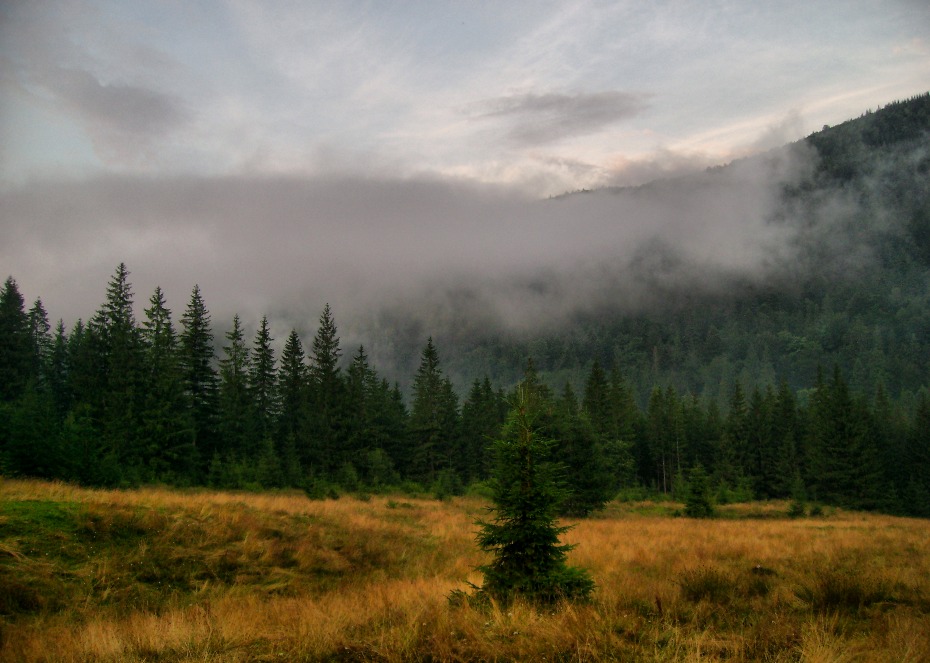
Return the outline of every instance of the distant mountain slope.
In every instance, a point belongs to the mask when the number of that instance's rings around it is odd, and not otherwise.
[[[618,365],[645,398],[654,384],[669,384],[722,403],[737,379],[746,386],[761,385],[784,379],[797,389],[812,386],[819,366],[839,365],[857,389],[870,393],[880,384],[903,397],[930,383],[930,92],[900,102],[815,133],[794,144],[700,174],[629,189],[590,191],[550,202],[556,206],[577,197],[615,196],[620,200],[681,196],[685,216],[689,197],[713,197],[719,182],[731,182],[770,172],[779,185],[759,232],[779,233],[773,251],[759,260],[759,272],[721,269],[717,263],[703,272],[699,259],[688,255],[689,242],[701,243],[700,229],[681,241],[643,243],[627,266],[604,282],[604,303],[580,309],[565,326],[550,332],[509,334],[493,328],[486,334],[440,333],[439,344],[448,356],[449,369],[460,384],[486,373],[501,383],[514,382],[527,356],[532,356],[546,377],[557,384],[567,380],[577,383],[592,360]],[[611,305],[609,292],[618,292],[637,278],[659,303],[632,309]]]

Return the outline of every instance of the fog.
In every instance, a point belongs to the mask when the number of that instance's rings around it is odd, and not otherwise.
[[[104,299],[106,284],[118,263],[125,262],[131,273],[138,318],[156,285],[162,286],[177,322],[195,284],[199,284],[219,337],[236,312],[252,330],[262,315],[269,316],[280,339],[294,326],[309,340],[325,302],[332,306],[347,354],[361,342],[385,362],[396,349],[391,334],[461,338],[475,334],[522,334],[556,330],[579,314],[640,311],[668,306],[686,296],[725,293],[732,287],[783,283],[798,274],[801,227],[782,203],[782,190],[808,175],[814,159],[798,144],[721,168],[684,175],[636,188],[583,192],[540,201],[511,189],[443,179],[402,180],[342,178],[304,180],[292,178],[108,177],[30,184],[0,194],[0,256],[4,272],[14,276],[28,301],[41,296],[53,322],[61,317],[69,328],[77,318],[89,318]]]

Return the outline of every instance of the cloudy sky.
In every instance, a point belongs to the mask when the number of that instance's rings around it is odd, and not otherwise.
[[[721,163],[788,142],[891,101],[924,92],[930,84],[930,7],[920,0],[683,1],[331,2],[0,0],[0,272],[14,275],[27,298],[42,296],[53,318],[87,317],[101,301],[106,280],[120,261],[128,262],[140,302],[160,283],[179,313],[195,281],[218,318],[239,311],[252,316],[303,301],[309,311],[333,299],[346,310],[422,282],[462,283],[499,276],[510,284],[545,270],[576,272],[610,257],[611,246],[652,241],[691,212],[681,201],[610,212],[598,204],[541,212],[538,200],[573,189],[632,184]],[[692,225],[687,248],[713,267],[728,270],[759,257],[757,242],[731,235],[734,219],[709,198]],[[741,220],[766,194],[753,184],[738,196]]]

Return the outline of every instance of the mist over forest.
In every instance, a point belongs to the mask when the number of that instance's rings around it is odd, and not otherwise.
[[[221,486],[377,486],[406,480],[446,492],[488,477],[483,440],[499,431],[509,391],[518,380],[538,380],[555,408],[549,431],[568,445],[566,462],[574,478],[590,476],[597,486],[575,486],[589,500],[576,510],[583,514],[618,492],[636,485],[667,492],[694,466],[706,467],[723,492],[782,498],[799,489],[850,506],[930,514],[926,420],[930,411],[930,94],[921,94],[759,155],[635,187],[579,191],[539,200],[515,189],[444,179],[169,178],[116,176],[26,184],[0,193],[0,215],[32,221],[4,226],[0,258],[13,272],[3,288],[4,471],[108,484],[160,481]],[[38,255],[49,270],[20,283],[14,267]],[[125,256],[115,273],[100,257]]]
[[[54,317],[87,319],[101,299],[101,286],[114,266],[102,263],[100,256],[123,256],[140,297],[159,285],[177,308],[195,283],[201,287],[220,330],[238,313],[250,331],[267,314],[280,339],[293,327],[310,334],[325,302],[334,307],[347,348],[364,343],[377,364],[397,379],[406,380],[424,338],[432,334],[450,354],[458,354],[489,343],[526,343],[530,339],[570,337],[583,344],[590,325],[639,317],[650,319],[709,305],[751,305],[753,296],[804,296],[807,286],[824,291],[906,266],[885,255],[893,243],[914,241],[925,205],[926,144],[897,135],[877,143],[865,127],[880,123],[867,116],[796,143],[724,166],[637,187],[578,192],[543,201],[505,187],[436,179],[385,180],[348,177],[310,180],[283,177],[245,178],[159,178],[104,176],[85,180],[35,183],[0,194],[0,210],[7,219],[30,218],[30,224],[7,224],[2,259],[15,276],[18,262],[41,254],[49,271],[21,284],[29,299],[40,295]],[[460,386],[473,377],[465,359],[455,370]],[[610,348],[600,348],[602,360],[612,361]],[[918,240],[909,254],[923,251]]]

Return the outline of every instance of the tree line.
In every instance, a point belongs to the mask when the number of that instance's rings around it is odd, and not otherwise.
[[[363,346],[344,358],[333,313],[327,304],[309,346],[293,329],[277,354],[267,318],[262,318],[253,339],[246,339],[239,316],[219,341],[213,337],[211,315],[196,285],[177,328],[160,287],[155,289],[137,322],[128,269],[121,263],[107,285],[105,301],[88,322],[78,321],[69,332],[60,320],[53,330],[40,299],[27,310],[16,280],[9,276],[0,292],[0,473],[110,486],[131,486],[146,483],[240,489],[302,488],[315,497],[346,491],[410,490],[448,496],[489,479],[492,463],[490,441],[499,437],[515,394],[479,377],[462,400],[445,373],[432,338],[424,345],[408,399],[371,365]],[[839,368],[819,372],[815,385],[796,392],[784,382],[745,390],[737,380],[724,410],[713,400],[655,385],[642,408],[619,367],[591,363],[578,393],[570,382],[557,391],[544,383],[531,360],[525,360],[522,384],[540,395],[539,433],[549,440],[569,492],[560,507],[562,515],[586,515],[617,495],[684,494],[691,476],[710,481],[718,501],[787,498],[930,517],[930,391],[921,389],[913,407],[901,408],[881,388],[867,396],[852,391]]]

